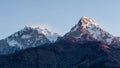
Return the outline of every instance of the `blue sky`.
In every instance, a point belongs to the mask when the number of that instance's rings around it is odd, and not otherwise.
[[[98,22],[104,29],[114,35],[119,36],[120,36],[120,30],[119,32],[120,26],[120,0],[0,0],[0,39],[4,38],[23,28],[24,28],[25,25],[47,25],[47,27],[56,32],[63,35],[71,29],[79,20],[82,16],[87,16],[92,18]]]

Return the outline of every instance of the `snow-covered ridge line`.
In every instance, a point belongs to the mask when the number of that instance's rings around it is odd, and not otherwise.
[[[45,27],[43,27],[38,25],[34,25],[32,26],[27,26],[23,29],[31,29],[39,31],[37,32],[44,35],[45,35],[48,40],[52,42],[55,42],[56,41],[58,36],[61,36],[57,33],[53,33],[55,32],[49,30]]]
[[[49,29],[45,26],[39,25],[34,25],[28,26],[28,25],[24,27],[28,28],[39,29]]]
[[[100,25],[94,20],[89,17],[83,16],[82,15],[81,22],[85,24],[92,24],[96,26],[96,27],[100,27]],[[88,25],[88,26],[89,26],[90,25]]]
[[[71,31],[66,34],[65,35],[64,37],[70,38],[74,38],[79,39],[85,41],[85,40],[88,41],[100,41],[106,44],[111,45],[113,41],[113,40],[115,37],[101,28],[99,24],[94,20],[88,17],[84,16],[80,19],[80,21],[70,30]]]

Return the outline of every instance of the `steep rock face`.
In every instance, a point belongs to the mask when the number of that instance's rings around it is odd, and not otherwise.
[[[113,40],[115,37],[101,28],[97,23],[98,22],[96,22],[92,19],[88,17],[84,16],[83,16],[78,23],[79,24],[77,24],[70,30],[71,31],[64,35],[65,38],[73,38],[78,39],[82,41],[100,41],[106,44],[111,45],[111,44],[113,41]]]
[[[17,50],[26,49],[27,48],[39,46],[44,44],[49,43],[55,42],[57,38],[59,35],[56,33],[50,31],[46,29],[41,28],[38,26],[28,26],[30,27],[26,26],[25,28],[19,31],[4,39],[0,41],[0,54],[7,54],[15,52]]]

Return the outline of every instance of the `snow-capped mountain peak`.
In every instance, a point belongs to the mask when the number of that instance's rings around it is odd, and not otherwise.
[[[24,28],[17,32],[16,32],[8,37],[2,40],[0,40],[0,46],[1,44],[0,49],[0,54],[6,54],[13,53],[17,50],[20,50],[28,48],[35,47],[48,43],[52,43],[56,41],[58,36],[60,36],[58,34],[48,30],[48,29],[40,27],[41,26],[25,26]]]
[[[63,37],[70,38],[74,38],[79,39],[83,41],[87,41],[85,40],[90,41],[100,41],[105,43],[106,44],[110,45],[111,44],[114,37],[115,36],[113,36],[109,33],[103,30],[97,23],[98,22],[96,22],[92,19],[88,17],[84,16],[79,20],[78,24],[77,24],[70,30],[71,31],[64,35],[66,36]]]
[[[36,25],[28,26],[27,24],[26,28],[30,28],[37,29],[47,29],[47,27],[40,25]]]
[[[37,30],[39,34],[41,34],[45,35],[48,40],[52,42],[55,42],[56,41],[58,36],[61,36],[59,34],[55,33],[54,32],[49,30],[45,27],[43,26],[36,25],[32,26],[26,26],[25,29],[30,29]]]
[[[83,15],[80,21],[82,22],[78,22],[83,24],[84,27],[84,25],[89,26],[91,25],[89,24],[96,25],[94,26],[99,27],[99,25],[92,19],[88,17],[84,16]]]

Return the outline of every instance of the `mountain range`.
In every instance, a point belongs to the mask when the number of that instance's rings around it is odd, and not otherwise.
[[[72,27],[70,31],[68,32],[63,36],[61,36],[57,33],[51,31],[45,28],[41,28],[40,26],[27,26],[20,30],[21,31],[16,32],[8,37],[4,39],[0,40],[0,67],[3,68],[120,68],[120,38],[113,35],[101,28],[101,27],[97,22],[90,18],[85,16],[83,16],[76,25]]]

